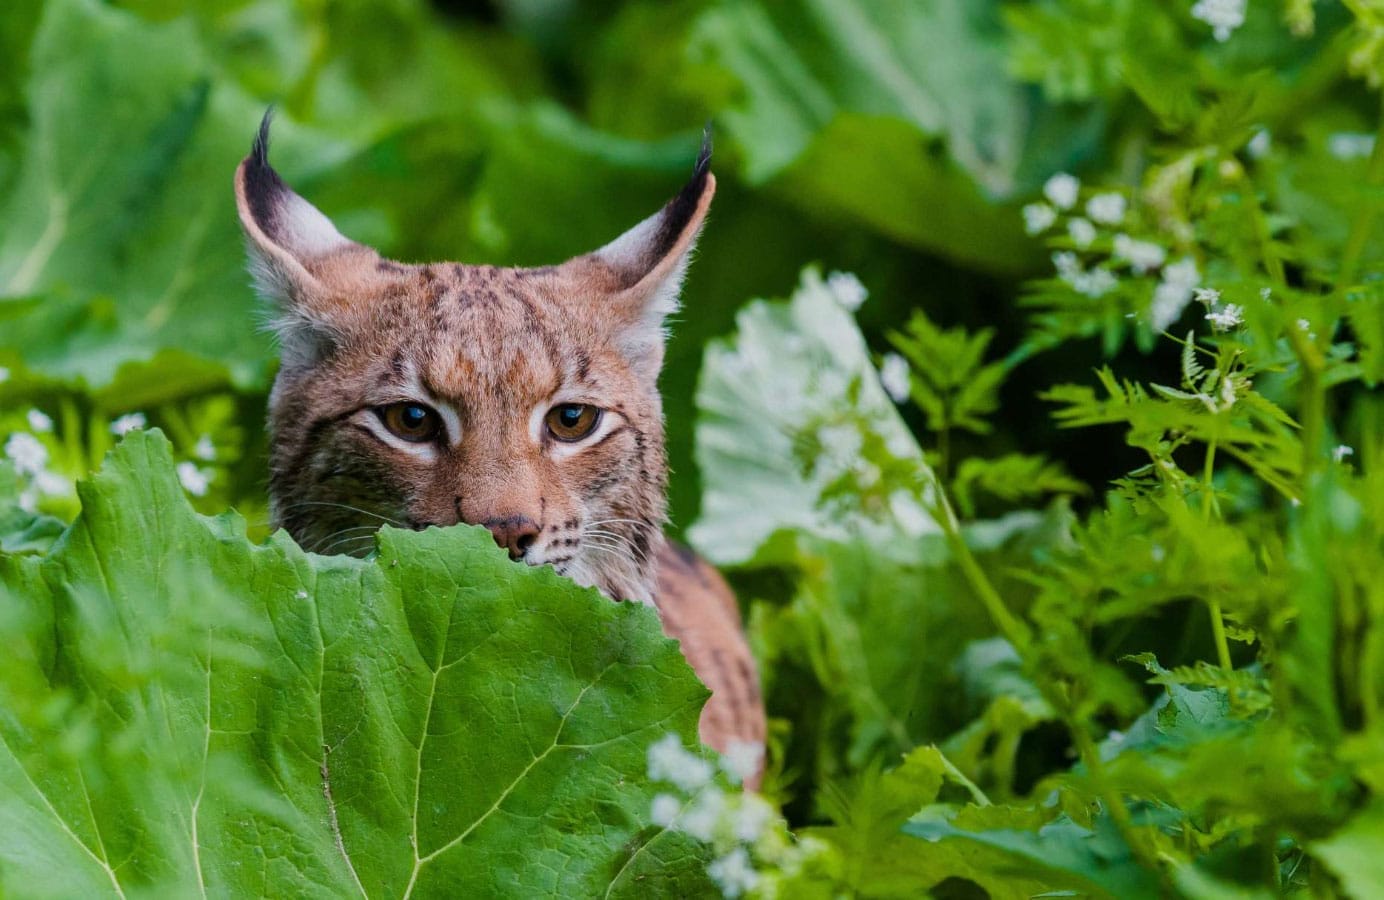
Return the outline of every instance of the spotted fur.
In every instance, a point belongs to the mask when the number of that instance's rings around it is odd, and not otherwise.
[[[734,740],[764,742],[764,718],[757,680],[733,596],[714,570],[664,541],[667,470],[661,400],[656,383],[663,356],[665,317],[676,309],[682,277],[715,189],[707,141],[688,184],[666,207],[601,249],[553,267],[527,268],[394,262],[340,234],[326,217],[286,186],[268,162],[268,115],[250,153],[236,172],[236,194],[256,285],[273,306],[283,359],[270,399],[272,518],[310,552],[363,554],[373,547],[373,532],[385,523],[412,529],[466,523],[486,525],[516,558],[552,568],[617,600],[654,601],[672,637],[713,693],[702,716],[702,738],[721,750]],[[381,429],[377,409],[399,402],[421,403],[439,411],[444,432],[426,446],[404,445]],[[604,410],[597,432],[579,444],[560,443],[542,426],[545,412],[562,403],[587,404]]]

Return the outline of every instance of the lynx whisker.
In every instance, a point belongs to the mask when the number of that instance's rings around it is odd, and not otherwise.
[[[627,549],[618,546],[592,541],[584,544],[594,552],[604,553],[617,559],[627,562],[633,566],[638,566],[638,561],[631,555]]]
[[[375,536],[373,532],[366,534],[344,535],[325,543],[333,535],[328,535],[321,544],[325,544],[320,549],[312,551],[322,555],[331,555],[338,552],[346,552],[348,548],[355,548],[361,546],[373,545]]]
[[[330,532],[313,541],[312,546],[305,548],[312,552],[320,552],[319,548],[323,547],[327,542],[350,536],[362,537],[366,536],[373,537],[374,533],[379,530],[379,525],[371,524],[345,528]],[[365,534],[356,534],[363,531]]]
[[[399,528],[408,529],[410,526],[404,522],[381,514],[345,503],[324,501],[300,501],[284,506],[284,512],[298,509],[302,507],[323,507],[339,509],[371,517]]]
[[[602,538],[626,547],[635,554],[644,562],[648,561],[647,554],[630,538],[611,531],[586,528],[581,532],[583,539],[594,537]]]
[[[612,524],[628,524],[652,530],[657,530],[658,526],[648,521],[623,518],[606,519],[598,520],[586,523],[585,528],[592,528],[603,525]]]

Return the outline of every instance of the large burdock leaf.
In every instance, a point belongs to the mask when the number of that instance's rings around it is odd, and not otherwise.
[[[0,893],[18,896],[194,895],[249,896],[572,896],[705,890],[697,850],[684,837],[646,825],[654,789],[645,781],[645,748],[668,731],[692,736],[705,693],[648,607],[612,603],[551,573],[511,564],[479,528],[382,533],[374,560],[306,555],[280,532],[264,546],[248,543],[238,516],[200,517],[187,506],[174,475],[169,445],[159,434],[126,437],[99,474],[80,487],[83,513],[45,557],[0,555],[0,635],[7,659],[0,671]]]
[[[882,387],[864,339],[840,295],[864,289],[849,275],[824,280],[818,270],[809,267],[788,303],[756,301],[739,312],[735,337],[708,345],[697,393],[699,416],[695,454],[705,482],[701,517],[688,532],[698,549],[718,565],[782,562],[793,554],[770,538],[797,532],[833,541],[863,537],[887,551],[901,543],[896,538],[940,537],[941,530],[920,505],[919,496],[934,479],[918,445]]]
[[[740,152],[743,177],[817,217],[841,217],[913,246],[996,272],[1022,272],[1034,264],[1033,243],[1023,235],[1016,212],[998,204],[1034,190],[1043,177],[1075,160],[1101,127],[1100,117],[1046,106],[1030,90],[1001,77],[1007,56],[997,3],[894,0],[859,3],[813,0],[768,3],[752,2],[715,4],[695,20],[688,41],[690,90],[702,95]]]

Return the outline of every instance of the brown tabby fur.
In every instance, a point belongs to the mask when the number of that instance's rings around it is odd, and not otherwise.
[[[716,187],[705,146],[691,182],[661,211],[606,247],[558,266],[526,269],[452,264],[406,265],[384,260],[376,251],[343,238],[325,217],[284,185],[267,161],[268,115],[251,154],[236,171],[236,196],[257,285],[276,306],[284,359],[270,399],[271,495],[274,519],[309,551],[359,553],[372,549],[372,532],[385,522],[416,529],[462,522],[489,526],[502,546],[511,545],[516,522],[536,533],[520,557],[530,565],[546,564],[616,600],[654,601],[669,635],[679,640],[686,658],[713,693],[701,716],[701,738],[722,752],[734,741],[764,743],[765,724],[755,668],[742,632],[736,601],[720,575],[693,555],[664,541],[666,468],[661,401],[656,382],[663,355],[663,318],[675,309],[682,275]],[[382,431],[375,408],[407,400],[446,411],[447,432],[426,446],[401,444]],[[561,445],[543,430],[542,415],[557,403],[584,403],[605,409],[603,426],[586,442]]]

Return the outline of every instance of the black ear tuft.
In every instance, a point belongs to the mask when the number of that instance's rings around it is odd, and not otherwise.
[[[651,266],[669,252],[682,234],[695,213],[707,185],[712,148],[711,122],[707,121],[704,128],[701,146],[695,163],[692,177],[676,196],[666,204],[662,212],[662,219],[658,232],[647,248],[647,265]]]
[[[694,167],[693,181],[700,179],[708,169],[712,154],[712,123],[709,119],[704,126],[701,148]]]
[[[275,199],[287,188],[268,162],[270,131],[274,110],[272,104],[265,112],[244,169],[244,190],[252,215],[259,226],[267,235],[274,236],[274,221]]]
[[[266,110],[259,127],[257,135],[252,145],[251,158],[254,165],[268,167],[268,155],[270,136],[270,129],[275,107],[271,104]]]

